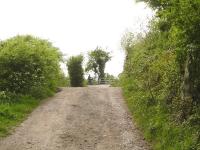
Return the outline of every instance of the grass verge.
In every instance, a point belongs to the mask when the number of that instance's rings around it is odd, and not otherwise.
[[[29,96],[21,96],[18,101],[10,103],[4,103],[0,104],[0,137],[4,137],[10,133],[13,127],[14,127],[20,124],[33,110],[35,108],[40,104],[40,101],[36,99]]]
[[[187,122],[185,122],[181,124],[175,122],[170,119],[170,114],[166,113],[158,107],[145,107],[144,109],[144,104],[139,102],[133,95],[131,92],[126,92],[128,91],[124,89],[124,94],[128,107],[132,114],[134,119],[136,122],[139,128],[143,131],[145,139],[151,143],[153,149],[156,150],[200,150],[199,133],[199,125],[195,125],[191,126],[192,125]]]

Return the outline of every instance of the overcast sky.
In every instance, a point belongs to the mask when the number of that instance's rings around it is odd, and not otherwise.
[[[137,32],[143,28],[146,24],[148,19],[152,14],[151,10],[142,3],[135,3],[134,0],[0,0],[0,39],[3,40],[19,34],[28,34],[49,40],[65,54],[68,56],[75,55],[80,53],[85,54],[90,50],[94,49],[98,46],[100,46],[108,51],[110,51],[113,57],[111,61],[107,64],[106,71],[107,72],[114,75],[118,75],[122,71],[123,67],[124,54],[120,44],[121,36],[127,31]]]

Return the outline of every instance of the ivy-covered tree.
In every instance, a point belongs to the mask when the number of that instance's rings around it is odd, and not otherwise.
[[[103,50],[102,48],[98,47],[96,49],[88,53],[89,60],[86,67],[86,71],[93,71],[98,77],[98,82],[102,81],[100,80],[103,79],[104,79],[105,75],[104,71],[105,69],[106,64],[111,58],[110,53]]]

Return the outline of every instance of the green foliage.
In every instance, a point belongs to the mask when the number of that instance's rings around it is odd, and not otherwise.
[[[102,48],[97,47],[96,49],[88,53],[89,60],[87,64],[86,71],[89,72],[87,71],[92,71],[96,74],[98,75],[98,81],[99,81],[105,77],[105,73],[104,72],[106,63],[111,59],[110,53],[103,50],[102,49]]]
[[[3,104],[11,104],[17,102],[19,99],[16,97],[20,96],[15,93],[13,93],[5,91],[0,91],[0,105]]]
[[[59,63],[61,59],[61,55],[57,48],[53,47],[51,43],[45,40],[42,40],[34,37],[28,36],[16,36],[16,37],[9,39],[0,43],[0,66],[1,70],[0,75],[0,91],[4,91],[13,93],[30,95],[35,96],[35,92],[38,93],[46,93],[45,96],[52,92],[56,89],[58,77],[60,72],[60,68]]]
[[[144,132],[147,139],[153,142],[153,148],[157,150],[195,150],[200,149],[200,131],[199,133],[200,125],[200,99],[199,95],[200,91],[199,60],[199,46],[198,41],[200,36],[195,36],[199,34],[195,27],[200,18],[197,14],[199,10],[192,9],[191,6],[200,7],[198,1],[185,1],[179,1],[179,3],[175,3],[175,1],[168,1],[162,0],[154,1],[152,0],[150,5],[152,5],[157,8],[157,13],[158,17],[153,21],[149,32],[144,37],[134,38],[122,43],[129,43],[124,46],[127,54],[123,73],[120,77],[120,81],[129,107],[139,125]],[[191,22],[186,23],[190,17]],[[161,5],[157,2],[163,1]],[[181,12],[183,16],[179,15],[177,16]],[[183,23],[184,28],[180,26]]]
[[[109,84],[113,87],[119,87],[120,85],[119,80],[120,79],[116,77],[107,73],[105,75],[104,81],[105,79],[108,83]]]
[[[79,56],[73,56],[68,59],[67,64],[68,70],[70,81],[70,85],[73,87],[80,87],[84,86],[84,74],[82,65],[83,61],[83,56],[81,55],[77,55]]]
[[[15,126],[25,119],[25,118],[39,103],[38,99],[42,99],[47,97],[53,95],[56,89],[65,79],[61,71],[59,62],[61,61],[61,55],[57,48],[53,47],[51,43],[47,41],[27,35],[28,36],[17,36],[12,38],[5,41],[0,41],[0,106],[0,137],[5,136],[9,133],[13,126]]]
[[[14,100],[10,100],[13,102],[9,104],[7,100],[5,104],[5,102],[0,104],[0,137],[5,136],[9,134],[12,127],[17,125],[26,118],[29,113],[37,106],[39,105],[39,101],[33,98],[34,97],[26,96],[16,96],[12,98],[16,99]],[[1,100],[1,96],[0,98]]]
[[[182,120],[187,119],[192,112],[191,107],[195,102],[198,106],[200,103],[200,80],[199,76],[200,72],[200,68],[198,64],[200,63],[200,51],[199,53],[200,45],[200,23],[199,25],[200,19],[200,0],[140,0],[148,3],[151,7],[155,8],[158,20],[157,26],[158,26],[161,32],[168,32],[168,37],[167,41],[170,41],[170,45],[172,50],[176,51],[176,58],[178,62],[181,77],[183,78],[182,83],[182,102],[183,100],[182,108],[186,113],[182,113]]]
[[[166,149],[195,150],[200,149],[200,131],[200,93],[200,50],[200,23],[200,0],[136,0],[145,2],[156,11],[156,17],[150,29],[150,31],[145,37],[137,39],[130,40],[130,35],[124,47],[126,50],[127,54],[124,71],[121,77],[121,81],[128,104],[136,119],[144,131],[147,138],[153,141],[156,149]]]
[[[59,87],[69,87],[70,85],[70,81],[68,76],[64,76],[66,75],[62,72],[61,72],[58,77],[58,83]]]

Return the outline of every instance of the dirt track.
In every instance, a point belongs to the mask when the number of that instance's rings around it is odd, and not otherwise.
[[[30,115],[28,119],[21,124],[12,135],[0,141],[0,150],[148,150],[148,147],[136,128],[133,125],[123,100],[120,88],[111,88],[102,86],[103,87],[76,88],[64,88],[64,90],[40,106]]]

